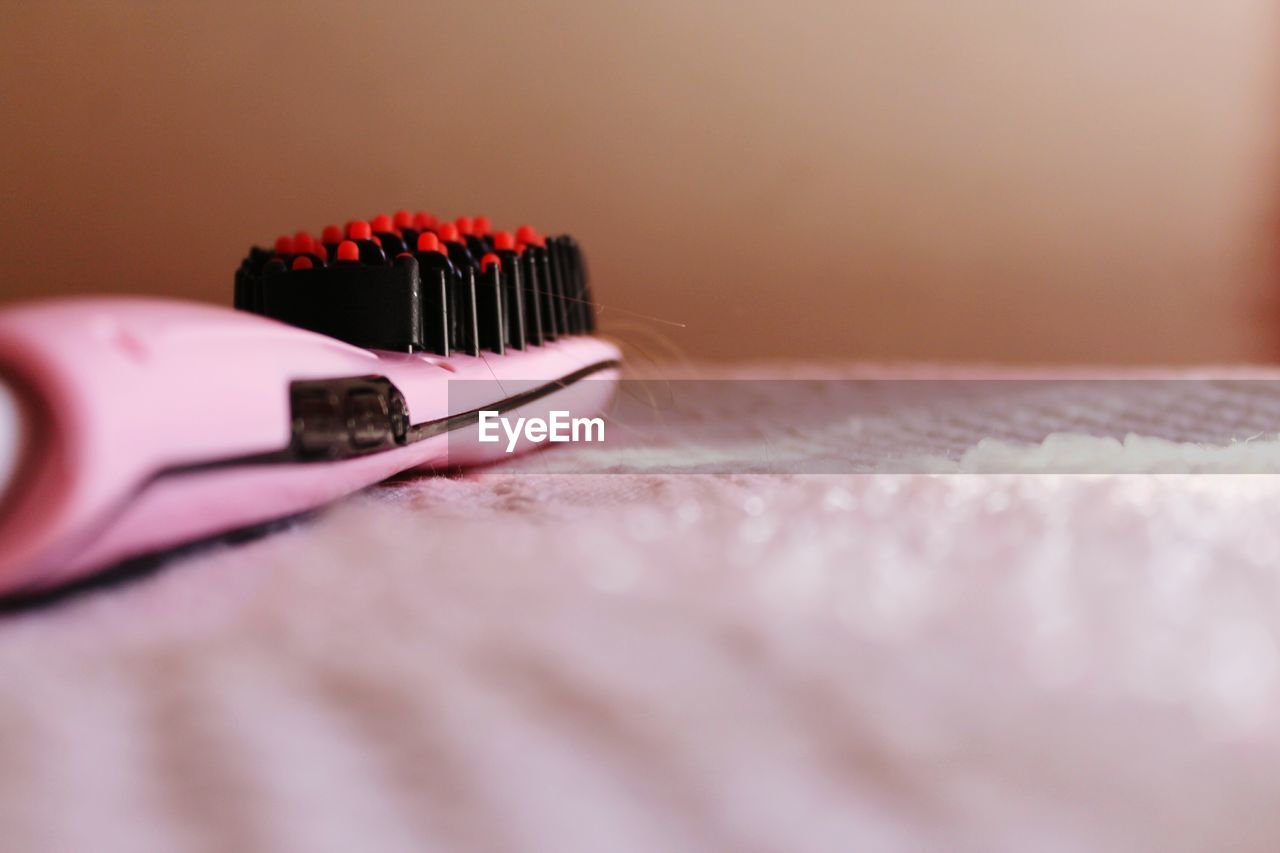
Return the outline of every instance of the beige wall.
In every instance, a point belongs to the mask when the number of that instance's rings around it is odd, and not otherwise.
[[[448,214],[483,212],[508,225],[524,219],[579,235],[590,254],[607,327],[637,342],[697,356],[779,355],[1095,361],[1259,360],[1280,352],[1276,227],[1280,31],[1274,3],[1263,0],[1085,0],[1081,2],[889,0],[843,3],[561,3],[536,6],[465,3],[343,4],[262,9],[256,4],[5,4],[0,25],[0,89],[3,99],[0,298],[101,290],[171,293],[225,303],[234,266],[247,245],[291,230],[412,205]],[[632,316],[627,311],[680,321],[684,329]]]

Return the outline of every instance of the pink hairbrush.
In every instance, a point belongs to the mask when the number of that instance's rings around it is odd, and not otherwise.
[[[507,457],[505,444],[479,444],[473,428],[481,408],[544,417],[553,410],[582,415],[599,413],[614,391],[620,355],[613,345],[593,336],[594,317],[583,257],[571,237],[543,238],[530,228],[492,235],[484,218],[440,225],[431,216],[402,213],[325,229],[320,241],[304,233],[277,241],[274,250],[253,249],[236,274],[236,311],[177,301],[124,298],[58,300],[13,307],[0,316],[0,593],[47,589],[134,557],[300,513],[410,468],[482,464]],[[466,379],[466,394],[450,395]]]

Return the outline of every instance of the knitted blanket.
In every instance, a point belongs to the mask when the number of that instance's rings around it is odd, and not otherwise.
[[[1280,842],[1280,538],[1280,478],[1240,472],[1280,470],[1279,409],[1260,385],[1192,382],[1134,401],[1130,390],[1093,385],[1074,395],[1032,384],[944,400],[905,385],[862,413],[833,406],[828,390],[775,381],[708,384],[702,395],[614,411],[606,446],[566,446],[473,473],[397,478],[254,543],[210,547],[136,581],[0,618],[0,849],[16,851],[789,851],[970,851],[1273,850]],[[826,378],[898,377],[866,368],[825,368]],[[748,374],[704,368],[690,376],[709,381]],[[796,371],[753,370],[754,379],[794,377]]]

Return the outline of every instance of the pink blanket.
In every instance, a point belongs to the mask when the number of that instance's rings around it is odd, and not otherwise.
[[[667,413],[691,428],[608,448],[555,448],[601,475],[538,474],[539,457],[459,477],[406,479],[382,486],[284,532],[248,545],[216,548],[125,586],[0,620],[0,849],[19,851],[424,851],[1273,850],[1280,842],[1280,669],[1279,478],[1194,472],[1254,470],[1279,458],[1271,435],[1244,444],[1191,445],[1172,435],[1025,441],[1007,433],[1010,412],[1031,410],[1024,399],[957,422],[941,442],[927,429],[905,442],[919,411],[908,407],[845,423],[814,416],[821,438],[760,433],[768,419],[731,419],[736,428],[699,433],[696,424],[739,405],[708,399]],[[646,473],[646,468],[758,460],[768,454],[827,453],[878,465],[890,451],[917,469],[971,472],[820,475]],[[1171,476],[1079,476],[1040,473],[1067,459]],[[1187,402],[1202,424],[1222,409],[1221,387]],[[819,403],[763,395],[757,414]],[[983,474],[1015,463],[1031,475]],[[1156,433],[1169,420],[1143,408]],[[1249,410],[1270,418],[1269,399]]]

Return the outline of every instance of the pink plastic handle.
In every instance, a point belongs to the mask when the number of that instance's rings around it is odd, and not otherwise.
[[[127,557],[309,509],[409,468],[429,464],[474,464],[505,456],[502,446],[482,445],[448,456],[447,434],[346,461],[200,467],[202,463],[281,451],[291,440],[290,381],[376,375],[386,377],[403,392],[413,424],[449,416],[449,380],[467,379],[491,385],[494,402],[503,398],[505,388],[537,381],[549,382],[593,367],[592,381],[570,384],[539,400],[534,409],[595,413],[606,405],[616,379],[619,354],[613,345],[597,338],[573,337],[501,356],[437,356],[369,351],[243,312],[184,302],[119,298],[62,300],[26,305],[0,312],[0,375],[22,398],[29,428],[17,481],[0,504],[0,592],[55,584]],[[177,467],[192,473],[156,479],[156,473]]]

